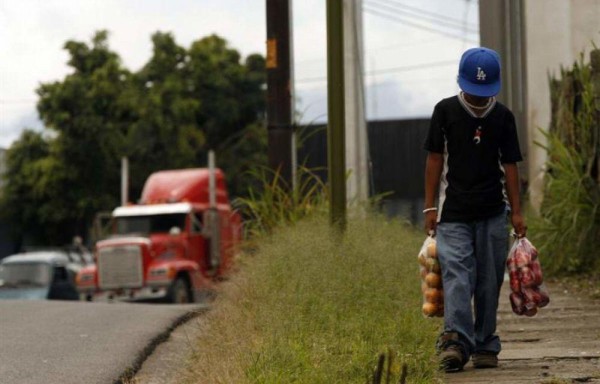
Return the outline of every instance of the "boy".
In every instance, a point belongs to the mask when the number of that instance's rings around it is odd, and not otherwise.
[[[441,368],[449,372],[460,371],[472,355],[474,368],[496,368],[501,347],[496,331],[496,317],[500,290],[503,280],[508,249],[508,232],[506,226],[506,215],[509,210],[512,224],[518,236],[526,236],[526,226],[522,216],[519,194],[519,177],[516,163],[522,160],[517,135],[514,116],[510,110],[496,100],[501,84],[499,55],[491,49],[481,47],[467,50],[462,56],[459,66],[458,83],[461,90],[459,95],[442,100],[435,106],[425,147],[428,152],[425,175],[425,231],[435,231],[444,289],[444,330],[437,343]],[[439,193],[437,207],[434,201]],[[471,304],[474,299],[474,315]]]

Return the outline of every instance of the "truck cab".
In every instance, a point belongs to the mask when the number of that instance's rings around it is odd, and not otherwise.
[[[215,280],[222,278],[229,270],[241,239],[241,217],[230,206],[223,173],[217,169],[211,173],[207,168],[163,171],[152,174],[146,181],[139,204],[117,207],[111,214],[111,233],[109,237],[97,242],[95,248],[95,265],[84,268],[77,276],[78,291],[88,300],[111,299],[140,300],[158,300],[179,303],[199,301],[212,290]],[[213,191],[209,191],[212,177]]]

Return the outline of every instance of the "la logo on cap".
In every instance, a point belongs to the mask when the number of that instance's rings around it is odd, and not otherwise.
[[[477,67],[477,77],[476,75],[477,80],[481,81],[485,81],[486,77],[486,74],[481,67]]]
[[[497,95],[501,87],[501,73],[500,56],[494,50],[484,47],[475,47],[464,52],[459,63],[458,84],[462,91],[473,96],[485,97],[489,97]]]

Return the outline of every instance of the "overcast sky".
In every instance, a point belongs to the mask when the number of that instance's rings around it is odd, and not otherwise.
[[[0,0],[0,147],[9,147],[25,127],[42,129],[36,110],[36,88],[42,83],[62,80],[69,70],[66,64],[68,57],[62,46],[68,39],[89,42],[96,30],[108,29],[110,47],[119,54],[125,67],[133,71],[137,70],[149,59],[151,52],[150,35],[156,31],[171,32],[179,44],[187,48],[192,41],[213,33],[223,37],[244,56],[256,52],[264,54],[266,36],[264,0]],[[478,0],[364,0],[364,26],[366,105],[368,119],[385,119],[427,117],[438,100],[456,93],[456,73],[461,52],[478,44]],[[325,0],[293,0],[294,51],[297,106],[305,121],[326,121],[326,47]]]

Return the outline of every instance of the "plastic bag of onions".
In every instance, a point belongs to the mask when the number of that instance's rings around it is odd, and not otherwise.
[[[543,275],[537,249],[532,244],[526,237],[515,238],[506,262],[509,278],[511,292],[509,297],[513,312],[518,315],[533,316],[537,314],[539,308],[545,307],[549,302],[549,295],[543,283]]]

